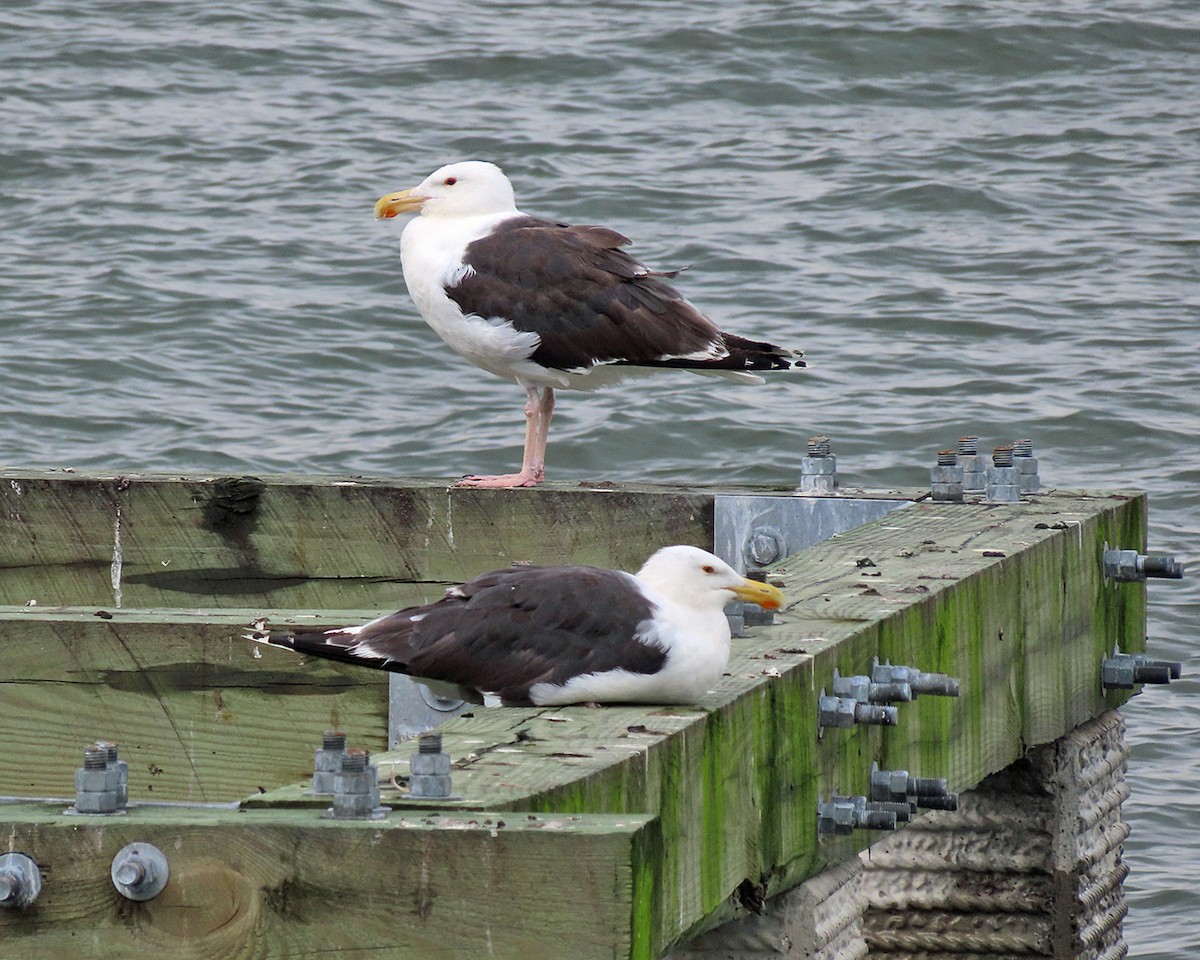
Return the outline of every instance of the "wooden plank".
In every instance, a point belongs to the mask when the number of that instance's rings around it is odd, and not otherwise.
[[[0,473],[0,605],[96,605],[106,608],[392,609],[415,601],[410,584],[422,586],[434,598],[448,585],[513,561],[574,562],[636,569],[653,550],[670,543],[712,544],[712,491],[624,485],[592,489],[550,484],[533,489],[508,491],[458,489],[444,481],[307,478],[174,478],[147,474],[110,477],[8,470]]]
[[[130,794],[133,799],[230,800],[311,774],[312,755],[325,729],[343,727],[354,732],[354,743],[376,751],[386,747],[387,683],[385,674],[307,658],[300,661],[270,658],[265,665],[259,647],[240,638],[255,613],[189,614],[172,611],[116,611],[101,619],[93,611],[49,611],[39,607],[0,611],[0,630],[5,650],[0,676],[0,742],[31,745],[36,730],[36,749],[0,750],[0,795],[65,796],[73,794],[73,770],[80,765],[85,744],[99,738],[117,740],[130,767]],[[328,614],[324,622],[362,622],[370,615],[358,611]],[[292,618],[316,622],[320,617],[297,614]]]
[[[0,827],[9,849],[30,853],[43,870],[43,893],[29,910],[0,910],[0,935],[7,960],[125,960],[130,957],[165,956],[195,960],[252,960],[317,955],[383,960],[493,957],[526,960],[542,957],[604,958],[656,956],[650,919],[656,911],[654,874],[659,842],[656,820],[650,816],[394,815],[384,822],[333,822],[310,811],[255,812],[174,807],[137,808],[124,817],[67,817],[58,806],[0,804]],[[134,841],[155,844],[167,857],[171,878],[159,897],[140,904],[125,900],[115,890],[108,875],[113,855]]]

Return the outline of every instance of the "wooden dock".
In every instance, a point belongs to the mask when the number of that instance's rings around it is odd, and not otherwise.
[[[428,810],[388,786],[382,799],[394,812],[384,821],[335,822],[318,817],[328,802],[303,792],[322,730],[340,728],[378,760],[382,779],[407,772],[408,748],[386,753],[387,676],[262,648],[239,639],[252,618],[338,624],[441,594],[446,585],[512,561],[578,562],[632,568],[667,542],[712,546],[717,493],[788,496],[792,491],[634,486],[497,491],[449,490],[444,482],[311,478],[107,477],[8,471],[0,484],[0,739],[0,793],[32,799],[0,805],[7,850],[26,851],[44,867],[45,890],[29,909],[0,911],[0,939],[13,957],[278,957],[333,950],[338,957],[660,957],[669,948],[854,855],[874,838],[867,832],[817,839],[817,805],[835,794],[863,794],[873,762],[964,789],[1124,701],[1128,694],[1100,689],[1100,660],[1113,650],[1141,651],[1145,636],[1145,585],[1105,581],[1100,558],[1105,545],[1145,550],[1146,502],[1142,494],[1049,492],[1015,504],[934,503],[917,491],[888,491],[911,505],[793,555],[769,571],[789,596],[785,612],[735,642],[729,674],[698,706],[474,710],[442,727],[459,800]],[[900,703],[898,726],[817,730],[817,700],[835,676],[867,673],[875,657],[959,678],[962,696]],[[130,767],[130,812],[114,817],[64,816],[63,805],[31,798],[69,798],[83,745],[102,736],[117,740]],[[170,860],[171,882],[156,899],[135,905],[116,894],[107,872],[114,853],[131,840],[155,843]]]

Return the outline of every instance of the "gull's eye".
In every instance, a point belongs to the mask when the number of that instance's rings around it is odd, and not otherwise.
[[[458,182],[456,177],[451,176],[444,179],[444,184],[448,186],[453,186]]]
[[[701,568],[703,573],[710,574],[714,574],[716,571],[714,566],[710,565],[703,565]]]

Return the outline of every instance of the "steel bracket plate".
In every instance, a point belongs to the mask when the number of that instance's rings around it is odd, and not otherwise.
[[[404,675],[392,673],[389,678],[388,729],[388,748],[395,749],[418,734],[431,729],[469,709],[472,704],[456,699],[440,697],[426,686]]]
[[[894,510],[909,506],[913,501],[905,499],[863,498],[841,496],[821,497],[803,496],[717,495],[714,501],[714,552],[740,573],[778,563],[788,556],[831,537],[883,517]]]

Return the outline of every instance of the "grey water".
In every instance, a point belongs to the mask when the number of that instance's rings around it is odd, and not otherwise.
[[[760,387],[730,386],[680,373],[560,399],[549,447],[548,476],[564,481],[795,482],[807,435],[829,434],[846,482],[868,486],[922,485],[936,450],[969,431],[990,444],[1032,437],[1047,485],[1150,491],[1152,549],[1192,562],[1192,580],[1150,585],[1150,650],[1185,663],[1185,679],[1137,698],[1125,710],[1132,744],[1127,937],[1134,957],[1184,959],[1200,954],[1200,659],[1196,647],[1200,527],[1200,8],[1192,0],[788,3],[711,0],[591,3],[244,0],[7,0],[0,10],[0,465],[77,470],[442,475],[512,470],[520,461],[522,393],[452,356],[415,315],[399,273],[399,223],[372,221],[372,202],[453,159],[490,158],[510,173],[525,211],[570,221],[606,223],[635,239],[634,253],[659,268],[688,266],[678,286],[727,330],[804,349],[811,368]]]

